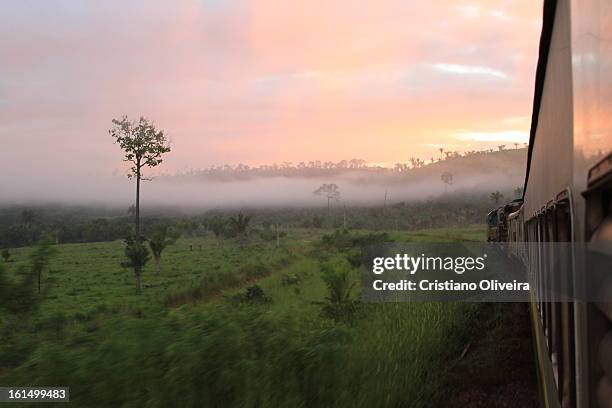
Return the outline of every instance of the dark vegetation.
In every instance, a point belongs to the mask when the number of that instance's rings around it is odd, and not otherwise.
[[[380,230],[406,230],[457,227],[482,223],[483,215],[493,206],[485,193],[482,197],[467,196],[425,201],[392,203],[385,207],[350,207],[333,209],[328,216],[326,208],[244,209],[241,216],[239,210],[214,210],[193,214],[182,214],[175,210],[168,210],[166,217],[161,213],[162,209],[145,211],[142,217],[142,236],[152,236],[161,228],[170,228],[173,234],[188,237],[202,237],[211,233],[220,239],[234,237],[245,233],[262,235],[271,240],[276,239],[276,226],[280,226],[281,235],[286,229],[307,228],[321,229],[342,228],[345,216],[349,229]],[[57,243],[75,243],[112,241],[125,238],[132,230],[133,218],[122,209],[79,208],[55,206],[0,206],[0,248],[4,249],[35,245],[45,235]],[[34,220],[26,224],[21,214],[24,210],[35,214]]]

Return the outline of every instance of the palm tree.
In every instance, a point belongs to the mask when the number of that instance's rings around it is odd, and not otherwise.
[[[503,198],[504,197],[502,193],[498,191],[496,191],[490,194],[490,199],[497,205]]]
[[[452,173],[448,172],[445,172],[441,175],[441,179],[442,181],[445,185],[445,193],[447,190],[448,186],[452,185],[453,183],[453,177]]]
[[[246,236],[247,230],[252,216],[246,216],[241,213],[240,212],[237,216],[233,216],[229,218],[229,223],[232,229],[233,229],[237,236],[242,237]]]
[[[209,230],[213,232],[217,240],[217,244],[220,245],[221,243],[221,238],[226,230],[227,224],[226,220],[218,216],[216,216],[209,220],[207,225]]]
[[[155,261],[156,267],[156,275],[160,275],[160,265],[162,253],[167,246],[173,244],[177,239],[173,237],[168,237],[168,228],[165,226],[161,227],[155,231],[149,241],[149,246],[153,255]]]

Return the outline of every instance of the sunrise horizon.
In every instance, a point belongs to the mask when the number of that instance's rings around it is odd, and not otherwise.
[[[112,119],[127,115],[132,121],[143,115],[165,131],[173,150],[159,170],[172,173],[180,170],[241,163],[252,166],[286,162],[362,159],[370,163],[406,163],[412,156],[427,161],[439,155],[438,148],[456,151],[479,150],[528,141],[539,33],[541,25],[541,4],[524,0],[496,3],[481,1],[459,2],[451,6],[440,0],[423,5],[386,3],[359,9],[347,3],[296,5],[264,0],[246,3],[231,3],[222,1],[190,2],[171,7],[161,2],[148,2],[146,12],[137,1],[126,2],[120,16],[102,2],[78,6],[63,0],[42,5],[10,4],[0,18],[5,40],[0,40],[0,54],[10,57],[0,69],[3,91],[0,134],[4,144],[0,156],[6,168],[0,181],[9,186],[36,177],[62,178],[85,173],[95,178],[113,174],[123,168],[108,134]],[[27,169],[18,164],[28,160]]]

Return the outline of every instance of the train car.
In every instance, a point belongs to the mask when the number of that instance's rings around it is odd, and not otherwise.
[[[509,216],[515,211],[517,211],[522,203],[522,199],[516,199],[509,203],[495,209],[488,213],[487,218],[487,242],[499,242],[504,243],[509,241],[508,237],[510,225],[509,224]]]
[[[579,255],[578,247],[599,244],[600,251],[612,253],[612,2],[600,0],[545,0],[534,96],[527,166],[522,203],[508,217],[508,245],[510,253],[524,261],[532,281],[531,314],[542,402],[545,407],[612,408],[612,301],[612,263],[608,272],[588,279],[596,279],[603,301],[596,303],[574,297],[571,301],[550,301],[545,282],[557,281],[570,293],[576,293],[585,286],[585,274],[576,271],[591,271],[588,258]],[[554,254],[548,253],[551,243],[566,242],[571,249],[555,256],[567,257],[569,267],[559,268],[551,262]]]
[[[497,215],[498,207],[488,213],[486,218],[487,228],[487,242],[498,242],[498,213]]]
[[[522,201],[521,201],[515,211],[508,215],[508,243],[509,241],[508,250],[510,255],[515,257],[522,261],[525,265],[527,262],[526,248],[524,240],[524,221]]]

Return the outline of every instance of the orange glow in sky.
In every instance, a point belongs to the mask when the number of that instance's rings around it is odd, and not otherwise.
[[[161,1],[79,2],[72,1],[4,2],[0,16],[0,132],[2,164],[28,172],[42,171],[61,173],[85,172],[108,174],[120,167],[120,154],[107,133],[112,117],[146,115],[171,136],[173,149],[163,170],[170,171],[228,163],[258,164],[288,161],[363,159],[372,163],[393,163],[439,155],[438,147],[461,151],[527,141],[541,19],[541,2],[532,0],[476,1],[356,1],[207,0],[172,2]]]

